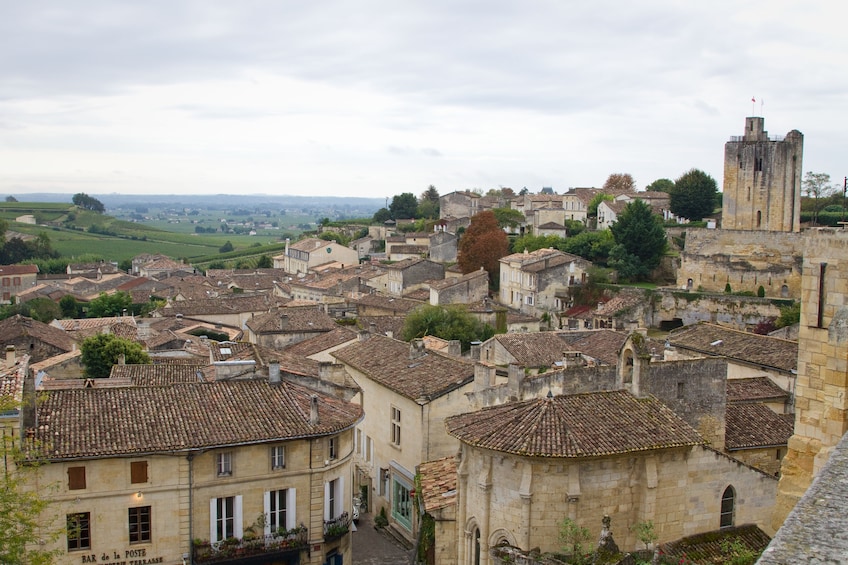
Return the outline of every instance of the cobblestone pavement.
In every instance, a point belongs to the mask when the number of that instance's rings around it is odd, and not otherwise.
[[[352,547],[353,565],[409,565],[411,552],[402,547],[388,535],[374,528],[371,513],[362,515],[357,526],[357,530],[352,533]]]

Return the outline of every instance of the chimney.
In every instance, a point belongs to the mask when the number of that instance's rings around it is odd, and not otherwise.
[[[481,355],[481,349],[482,343],[478,341],[472,341],[470,349],[471,355],[471,359],[475,361],[480,361]]]
[[[118,355],[117,364],[120,365],[125,365],[126,363],[125,359],[125,355],[126,354],[122,353]]]
[[[387,330],[385,333],[386,336],[390,338],[393,338],[393,331],[391,330]]]
[[[9,365],[14,365],[16,362],[16,351],[15,346],[10,344],[6,346],[6,360]]]
[[[520,398],[521,385],[525,375],[523,367],[516,363],[510,363],[508,367],[508,390],[511,396],[515,396],[516,398]]]
[[[474,368],[474,391],[482,391],[487,389],[494,385],[495,368],[481,363],[475,363]]]
[[[280,365],[278,361],[271,361],[268,366],[269,376],[269,382],[273,384],[281,383]]]
[[[362,330],[357,333],[358,340],[359,342],[363,342],[367,340],[370,336],[369,332],[366,330]]]
[[[376,334],[377,332],[377,328],[376,323],[372,321],[372,322],[369,323],[369,329],[368,331],[372,334]]]
[[[410,343],[409,356],[410,360],[414,360],[424,356],[426,353],[426,348],[424,343],[422,339],[413,339]]]
[[[344,365],[330,362],[319,362],[319,379],[328,382],[339,385],[345,385],[345,374]]]
[[[309,421],[310,425],[318,425],[320,421],[319,419],[318,406],[318,396],[313,394],[311,397],[310,418]]]
[[[458,357],[461,356],[461,340],[450,340],[448,344],[448,348],[447,352],[449,355]]]

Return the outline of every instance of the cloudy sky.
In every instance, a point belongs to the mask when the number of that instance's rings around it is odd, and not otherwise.
[[[631,173],[641,188],[660,177],[674,179],[692,167],[707,171],[721,184],[724,142],[742,133],[746,115],[764,115],[771,136],[797,129],[805,135],[804,170],[830,174],[839,184],[847,173],[845,136],[848,132],[848,32],[837,1],[711,1],[431,0],[427,1],[99,0],[66,1],[0,0],[0,195],[51,192],[182,194],[205,193],[262,193],[386,197],[435,185],[441,194],[468,188],[526,187],[535,192],[548,185],[559,193],[576,186],[600,186],[611,172]]]

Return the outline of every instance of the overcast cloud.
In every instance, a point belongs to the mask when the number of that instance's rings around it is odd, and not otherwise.
[[[28,192],[149,193],[267,193],[383,197],[409,191],[418,194],[433,183],[441,194],[468,188],[526,187],[534,192],[547,185],[560,192],[575,186],[600,186],[610,173],[631,173],[641,188],[660,177],[674,179],[692,167],[708,172],[722,185],[723,147],[730,135],[741,135],[746,115],[764,115],[771,136],[797,129],[805,135],[804,170],[827,173],[841,185],[845,150],[848,38],[837,2],[526,1],[218,1],[0,1],[0,85],[0,193],[21,196]]]

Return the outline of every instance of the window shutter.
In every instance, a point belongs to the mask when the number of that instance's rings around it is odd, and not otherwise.
[[[329,491],[330,486],[328,482],[324,482],[324,521],[329,521],[331,518],[331,510],[329,507],[330,500]]]
[[[209,538],[211,543],[215,543],[218,541],[217,536],[217,529],[216,525],[217,519],[217,498],[210,498],[210,536]]]
[[[336,508],[334,513],[334,517],[340,515],[344,510],[346,506],[346,502],[344,496],[344,476],[338,478],[338,492],[336,500]]]
[[[148,468],[147,461],[137,461],[135,462],[131,462],[131,483],[135,484],[138,483],[148,483],[148,476],[147,472]]]
[[[86,485],[85,466],[81,467],[69,467],[67,471],[68,473],[68,486],[69,490],[85,489]]]
[[[239,538],[243,538],[243,523],[242,500],[242,496],[240,495],[235,496],[234,521],[234,537]]]
[[[269,491],[265,491],[263,495],[263,506],[265,519],[264,532],[265,535],[271,535],[270,514],[270,497],[271,493]]]
[[[293,529],[296,525],[296,489],[292,487],[287,489],[286,512],[286,529]]]

